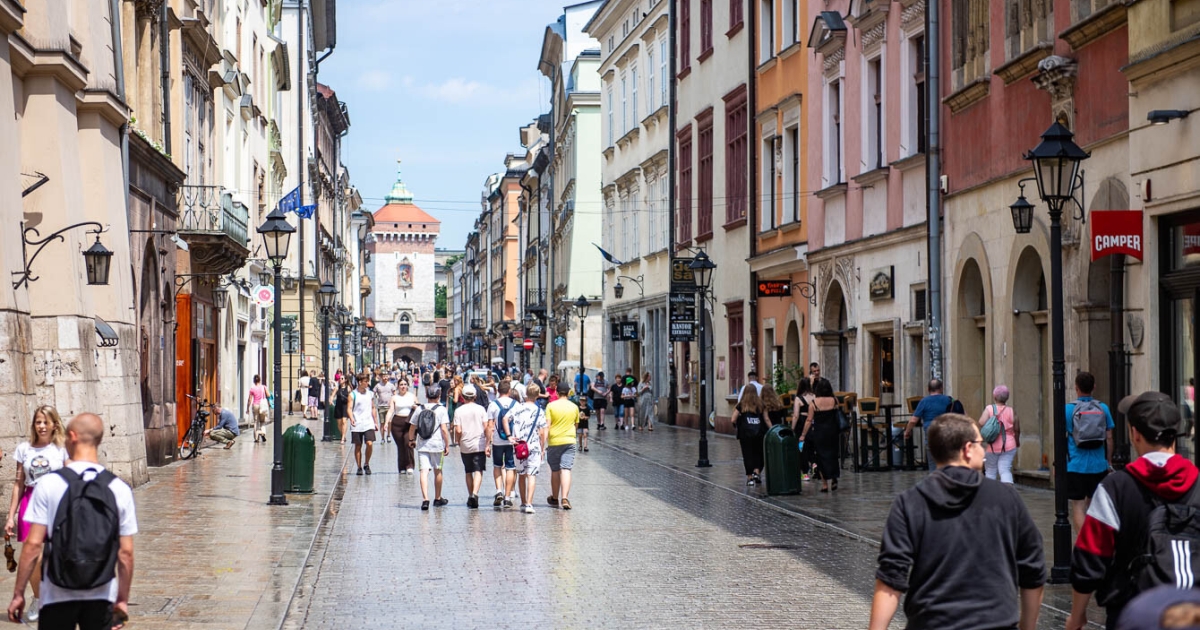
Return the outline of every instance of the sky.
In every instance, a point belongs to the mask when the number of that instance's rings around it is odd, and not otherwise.
[[[318,80],[334,89],[349,111],[351,127],[342,144],[342,159],[368,210],[381,208],[394,182],[399,158],[404,180],[419,206],[442,222],[438,248],[461,249],[480,210],[480,197],[486,177],[504,169],[503,160],[507,153],[523,153],[518,130],[549,109],[549,87],[537,68],[545,27],[561,16],[564,0],[345,0],[337,3],[337,48],[321,65]]]

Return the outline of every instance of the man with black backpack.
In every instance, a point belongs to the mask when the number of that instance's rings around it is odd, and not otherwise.
[[[1175,442],[1180,430],[1181,412],[1168,395],[1156,391],[1123,398],[1118,407],[1128,420],[1130,441],[1138,457],[1121,471],[1108,475],[1098,486],[1081,528],[1073,553],[1070,579],[1073,590],[1072,611],[1066,625],[1067,630],[1078,630],[1087,625],[1086,610],[1091,594],[1095,591],[1098,604],[1106,607],[1108,628],[1115,628],[1123,608],[1139,593],[1164,584],[1186,589],[1195,587],[1194,576],[1200,569],[1200,491],[1197,487],[1198,470],[1192,462],[1175,453]]]
[[[121,628],[127,620],[134,559],[133,536],[138,531],[131,488],[98,463],[98,450],[104,431],[103,421],[93,413],[82,413],[68,424],[66,446],[71,464],[40,479],[31,497],[24,519],[31,527],[22,550],[13,596],[8,611],[9,621],[20,622],[25,611],[24,590],[31,577],[37,557],[44,551],[39,628],[102,630]]]
[[[514,449],[511,439],[511,419],[507,416],[519,404],[511,395],[513,384],[507,378],[499,382],[497,386],[498,397],[489,403],[486,411],[488,424],[489,446],[492,457],[494,483],[496,488],[493,507],[500,508],[513,508],[511,497],[514,491],[516,480],[516,461],[514,455]]]
[[[427,471],[434,470],[435,498],[433,505],[440,508],[449,502],[442,496],[443,475],[442,469],[444,458],[448,453],[449,436],[447,427],[449,419],[446,407],[439,402],[441,394],[440,389],[433,383],[432,376],[427,373],[423,381],[423,403],[414,408],[412,415],[413,419],[407,438],[410,448],[417,448],[419,480],[423,500],[420,510],[427,511],[430,506],[428,491]]]
[[[1070,503],[1073,532],[1078,535],[1094,493],[1111,468],[1114,423],[1108,406],[1092,397],[1095,385],[1095,377],[1087,371],[1081,371],[1075,377],[1076,401],[1067,404],[1065,412],[1068,453],[1066,472],[1067,495]]]

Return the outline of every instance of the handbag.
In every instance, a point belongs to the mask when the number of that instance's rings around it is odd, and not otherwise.
[[[837,413],[839,428],[840,431],[844,432],[850,430],[850,424],[848,419],[843,409],[839,405],[837,408]]]
[[[517,459],[524,461],[530,456],[531,450],[528,443],[536,429],[542,412],[540,408],[531,425],[529,433],[526,439],[518,441],[514,446],[514,454]]]
[[[15,552],[9,536],[5,536],[5,544],[4,553],[6,560],[7,568],[10,573],[16,571],[18,566],[14,556],[15,556]]]

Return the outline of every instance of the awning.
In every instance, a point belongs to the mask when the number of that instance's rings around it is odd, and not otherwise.
[[[110,325],[99,317],[94,318],[96,332],[100,340],[97,346],[102,348],[117,347],[119,340],[118,335]]]

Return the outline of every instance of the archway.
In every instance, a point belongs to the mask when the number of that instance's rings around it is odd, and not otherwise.
[[[990,399],[986,394],[988,389],[986,381],[987,370],[986,353],[988,299],[981,270],[976,260],[972,258],[965,262],[960,273],[958,288],[957,320],[954,333],[955,371],[952,391],[948,393],[961,400],[968,415],[977,417]]]
[[[392,350],[392,362],[396,363],[404,361],[411,365],[422,361],[423,353],[421,349],[411,346],[402,346]]]
[[[821,375],[830,381],[835,391],[852,391],[853,383],[851,376],[849,340],[847,335],[849,327],[848,318],[848,311],[843,290],[840,282],[834,281],[830,285],[826,295],[822,317],[822,332],[819,336]]]
[[[800,375],[806,374],[802,360],[800,341],[800,334],[797,322],[794,320],[788,323],[784,346],[784,364],[787,369],[794,369],[799,370]]]
[[[1086,328],[1086,348],[1078,353],[1087,362],[1079,367],[1092,373],[1096,379],[1095,395],[1102,400],[1112,400],[1113,386],[1109,369],[1109,355],[1113,341],[1111,325],[1111,307],[1112,257],[1106,257],[1089,264],[1087,279],[1087,308],[1078,314],[1084,320],[1079,323]],[[1126,209],[1130,207],[1129,194],[1123,182],[1115,177],[1108,177],[1101,181],[1089,205],[1089,212]]]
[[[1051,416],[1049,391],[1047,290],[1043,263],[1036,249],[1030,245],[1021,251],[1014,269],[1012,294],[1013,324],[1011,350],[1013,376],[1011,404],[1017,414],[1022,430],[1022,449],[1018,455],[1020,468],[1044,468],[1048,463],[1049,449],[1053,442],[1050,423],[1045,420]]]

